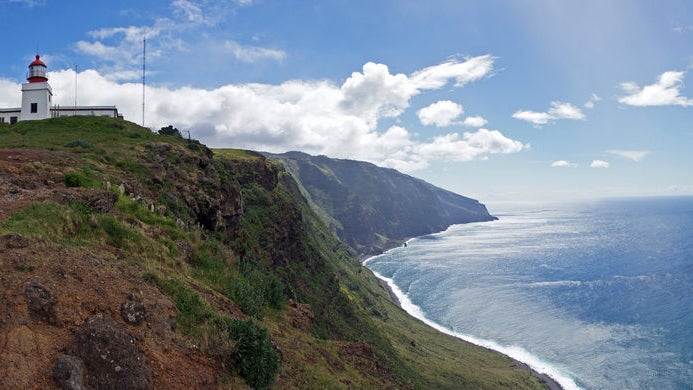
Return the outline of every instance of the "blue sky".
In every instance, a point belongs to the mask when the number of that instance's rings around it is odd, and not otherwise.
[[[0,60],[0,107],[19,106],[19,89],[28,65],[37,50],[48,65],[57,104],[80,104],[116,104],[128,120],[141,123],[141,87],[142,37],[147,36],[147,107],[144,123],[155,130],[170,123],[213,147],[236,147],[279,152],[294,150],[362,160],[398,169],[448,189],[486,201],[562,199],[589,196],[693,194],[693,33],[693,4],[689,1],[407,1],[146,0],[109,2],[41,0],[0,0],[4,30],[13,32],[5,42]]]

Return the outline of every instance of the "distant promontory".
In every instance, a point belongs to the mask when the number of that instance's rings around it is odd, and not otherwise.
[[[270,160],[281,161],[299,184],[304,195],[333,232],[362,256],[377,254],[400,243],[408,238],[441,231],[454,224],[497,220],[490,214],[484,205],[478,201],[437,187],[424,181],[388,168],[382,168],[368,162],[330,158],[323,156],[313,156],[299,152],[289,152],[282,154],[265,154]]]

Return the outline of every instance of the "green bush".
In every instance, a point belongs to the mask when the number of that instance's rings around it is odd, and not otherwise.
[[[83,140],[79,139],[81,140],[76,140],[69,142],[65,145],[65,147],[72,148],[80,147],[85,149],[92,148],[93,144],[87,141]]]
[[[227,322],[231,336],[236,342],[236,347],[235,362],[239,373],[250,386],[256,389],[265,389],[270,387],[274,382],[276,374],[280,366],[279,356],[272,344],[267,330],[260,327],[251,320],[246,320],[232,319]]]
[[[249,282],[245,278],[241,276],[233,283],[228,287],[228,294],[246,315],[261,319],[264,315],[264,310],[263,308],[265,300],[263,296],[263,291],[254,284]]]
[[[95,174],[93,170],[89,168],[84,168],[79,171],[66,173],[64,176],[64,182],[65,186],[70,187],[98,188],[102,187],[102,184],[99,179],[95,177]]]

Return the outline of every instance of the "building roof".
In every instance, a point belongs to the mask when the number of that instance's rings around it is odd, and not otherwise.
[[[29,64],[29,67],[36,66],[40,66],[47,67],[45,63],[44,62],[40,60],[40,55],[38,54],[36,54],[35,59],[32,63]]]

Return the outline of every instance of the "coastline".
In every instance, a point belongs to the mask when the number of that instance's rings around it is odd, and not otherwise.
[[[452,331],[428,319],[424,314],[419,307],[410,302],[404,293],[395,285],[393,280],[384,276],[369,268],[379,280],[381,285],[387,290],[393,302],[399,307],[410,315],[422,321],[429,326],[438,331],[461,340],[506,356],[517,366],[529,372],[539,380],[542,385],[548,390],[569,390],[560,381],[549,374],[531,366],[531,363],[522,361],[501,350],[500,346],[492,346],[493,342],[484,342],[470,336],[465,336]],[[374,255],[361,260],[362,266],[367,267],[367,262],[381,255]],[[565,381],[569,381],[570,389],[574,388],[580,389],[570,378],[561,378]],[[383,254],[400,246],[384,251]],[[408,243],[415,238],[411,238],[405,242]]]

